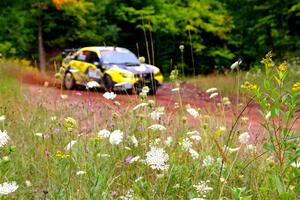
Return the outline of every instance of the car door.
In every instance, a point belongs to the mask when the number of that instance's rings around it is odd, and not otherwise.
[[[100,81],[101,78],[103,74],[102,73],[100,67],[100,60],[96,52],[92,51],[89,51],[88,56],[86,59],[87,67],[87,73],[90,79],[98,81]]]

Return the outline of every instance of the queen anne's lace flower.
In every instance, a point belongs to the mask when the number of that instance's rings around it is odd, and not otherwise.
[[[142,107],[148,106],[148,103],[141,103],[137,105],[132,109],[135,110],[136,110]]]
[[[190,148],[189,150],[189,154],[190,153],[193,160],[200,158],[199,157],[198,151],[197,153],[194,149]]]
[[[151,147],[151,149],[150,151],[146,153],[146,163],[153,169],[162,170],[166,170],[170,166],[165,163],[168,161],[169,157],[168,155],[163,148]]]
[[[195,118],[197,118],[199,115],[198,111],[196,109],[192,108],[187,108],[187,110],[186,108],[187,112]]]
[[[210,93],[218,91],[217,90],[217,88],[210,88],[206,90],[206,93]]]
[[[5,195],[9,194],[17,190],[19,186],[17,185],[15,181],[11,182],[5,182],[1,184],[0,185],[0,194]]]
[[[209,155],[205,157],[202,163],[202,167],[208,167],[213,165],[214,163],[214,158]]]
[[[164,144],[168,147],[172,144],[173,140],[174,139],[170,136],[168,136],[166,140],[165,139]]]
[[[152,111],[150,114],[150,117],[154,120],[159,120],[160,118],[164,113],[162,111],[154,110],[156,111]]]
[[[73,146],[74,145],[78,142],[75,140],[71,140],[70,143],[69,142],[65,148],[66,150],[70,150]]]
[[[183,140],[180,144],[182,148],[182,150],[187,151],[191,148],[192,148],[192,142],[188,139],[190,138],[187,138],[183,139]]]
[[[157,130],[163,131],[167,129],[163,126],[159,124],[153,124],[155,125],[150,125],[152,126],[148,127],[148,129]]]
[[[135,147],[138,147],[138,141],[134,135],[133,134],[130,138],[132,143]]]
[[[110,135],[110,131],[106,130],[107,129],[103,129],[98,132],[98,136],[102,138],[108,138]]]
[[[188,134],[186,135],[189,135],[190,139],[193,140],[200,141],[201,139],[200,133],[197,131],[191,131],[186,133]]]
[[[103,95],[103,97],[109,100],[113,100],[117,95],[113,92],[105,92]]]
[[[10,139],[10,137],[8,135],[6,130],[2,131],[0,129],[0,147],[2,147],[6,145]]]
[[[0,122],[2,122],[6,119],[5,115],[1,115],[0,118]]]
[[[211,99],[219,95],[218,94],[217,92],[213,93],[212,93],[209,98]]]
[[[120,131],[120,130],[117,130],[113,131],[110,135],[109,141],[112,145],[116,145],[120,144],[123,140],[123,132]]]
[[[125,200],[133,200],[134,198],[134,193],[133,189],[130,189],[125,196],[120,196],[120,199]]]
[[[87,83],[87,87],[89,88],[93,88],[100,87],[100,84],[98,82],[94,81],[91,81]]]
[[[239,142],[242,144],[247,144],[249,142],[250,136],[248,132],[246,132],[242,133],[239,137]]]
[[[198,184],[194,185],[193,186],[200,195],[201,197],[205,198],[208,193],[213,190],[213,188],[208,186],[208,183],[211,181],[207,180],[209,181],[200,181]]]

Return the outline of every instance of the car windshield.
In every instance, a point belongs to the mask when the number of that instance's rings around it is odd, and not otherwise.
[[[129,52],[120,52],[112,51],[108,51],[106,52],[101,52],[102,58],[104,64],[125,64],[129,66],[132,65],[137,65],[139,64],[139,60],[138,59],[133,53]]]

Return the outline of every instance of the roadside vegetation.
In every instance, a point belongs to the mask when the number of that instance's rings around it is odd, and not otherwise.
[[[241,96],[248,95],[238,108],[227,97],[219,101],[213,101],[217,96],[227,92],[236,95],[235,75],[220,78],[220,76],[201,78],[194,80],[209,93],[214,106],[211,111],[182,104],[178,71],[172,71],[170,79],[175,82],[173,92],[178,93],[178,101],[170,112],[147,98],[147,87],[140,95],[140,102],[135,105],[123,105],[114,100],[115,94],[105,92],[104,96],[109,100],[111,105],[95,109],[91,103],[88,107],[80,103],[67,107],[68,96],[63,94],[58,102],[52,102],[55,106],[49,110],[46,103],[49,96],[47,83],[35,97],[37,103],[33,104],[26,97],[26,87],[21,87],[20,82],[9,72],[12,68],[2,63],[0,69],[0,129],[1,161],[0,192],[1,198],[32,199],[300,199],[300,160],[299,131],[293,128],[299,118],[299,103],[300,83],[294,82],[288,78],[294,68],[286,63],[274,64],[270,53],[262,61],[259,82],[246,79],[246,74],[241,75],[240,84]],[[242,110],[255,101],[261,110],[261,128],[256,139],[249,129],[250,121]],[[233,122],[228,124],[227,113],[235,113]]]

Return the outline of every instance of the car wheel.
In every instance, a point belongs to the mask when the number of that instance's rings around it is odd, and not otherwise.
[[[70,72],[67,72],[64,77],[64,87],[69,90],[70,90],[74,89],[75,85],[75,80],[73,76]]]
[[[113,91],[113,87],[114,85],[112,79],[109,75],[105,75],[104,78],[104,84],[105,90],[110,92]]]

